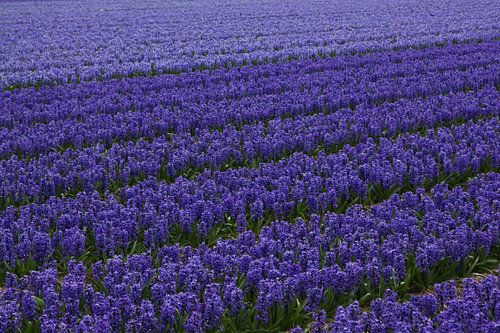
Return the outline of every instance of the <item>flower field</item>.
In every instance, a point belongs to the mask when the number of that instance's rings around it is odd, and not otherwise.
[[[472,332],[498,332],[500,328],[500,1],[307,0],[107,1],[60,0],[22,1],[0,1],[0,183],[0,332]]]

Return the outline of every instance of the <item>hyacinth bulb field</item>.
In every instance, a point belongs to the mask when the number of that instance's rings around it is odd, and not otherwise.
[[[500,1],[332,0],[196,0],[188,1],[6,0],[0,2],[0,286],[0,332],[304,332],[317,333],[356,332],[500,332]]]

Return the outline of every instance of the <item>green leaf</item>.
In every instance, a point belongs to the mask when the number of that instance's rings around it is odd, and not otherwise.
[[[367,293],[367,294],[360,298],[359,301],[360,306],[363,306],[368,303],[376,296],[371,293]]]
[[[45,307],[45,302],[40,298],[36,296],[33,296],[36,310],[40,313],[43,312],[43,311]]]

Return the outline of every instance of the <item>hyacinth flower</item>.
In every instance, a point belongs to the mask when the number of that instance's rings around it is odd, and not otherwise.
[[[461,182],[474,173],[487,171],[498,166],[497,119],[490,119],[441,129],[425,135],[409,134],[398,137],[395,141],[381,139],[378,143],[372,140],[352,147],[348,145],[338,153],[313,157],[302,154],[294,154],[290,158],[274,163],[261,164],[258,168],[242,168],[213,173],[204,171],[195,181],[180,178],[171,184],[159,183],[152,178],[122,191],[119,198],[108,193],[105,200],[97,193],[80,192],[75,199],[53,198],[42,204],[22,206],[18,209],[12,207],[2,212],[3,232],[0,241],[5,251],[1,254],[10,266],[19,259],[31,266],[53,256],[76,257],[87,254],[89,243],[84,241],[90,236],[92,248],[100,254],[110,256],[116,253],[132,253],[185,239],[188,244],[195,244],[220,237],[215,231],[235,235],[237,229],[241,231],[249,229],[257,232],[274,219],[294,219],[333,211],[342,213],[361,198],[367,204],[380,201],[402,188],[413,190],[420,186],[430,188],[437,181]],[[418,253],[416,261],[433,263],[433,253]],[[454,258],[467,250],[460,241],[456,246]],[[439,245],[429,238],[427,251]],[[494,239],[487,233],[482,233],[483,240]],[[232,226],[232,221],[238,221],[238,226]],[[467,230],[461,229],[465,238]],[[449,161],[450,170],[446,170]]]
[[[355,3],[298,2],[266,3],[256,7],[237,0],[213,10],[196,1],[175,4],[155,2],[154,10],[126,0],[124,4],[87,2],[69,11],[49,3],[2,2],[0,90],[0,332],[230,332],[255,331],[328,332],[491,332],[500,330],[499,265],[500,243],[499,46],[496,8],[487,0],[472,4],[461,0],[451,6],[433,3],[404,4],[400,1]],[[35,34],[45,40],[34,43]]]
[[[225,71],[210,75],[201,73],[196,81],[189,76],[181,76],[177,80],[167,77],[133,79],[95,84],[78,85],[76,89],[66,86],[42,90],[33,99],[33,94],[26,90],[2,95],[2,108],[5,112],[0,118],[0,123],[10,130],[1,133],[0,157],[7,158],[14,155],[32,158],[55,150],[80,149],[100,143],[107,147],[129,141],[150,140],[169,134],[169,140],[179,144],[192,138],[188,133],[205,140],[229,142],[224,137],[244,134],[258,141],[268,121],[270,130],[268,137],[285,125],[276,120],[296,118],[300,126],[314,126],[314,117],[310,119],[305,116],[326,113],[334,113],[342,108],[351,109],[377,105],[383,102],[446,95],[456,92],[474,92],[482,89],[485,85],[495,83],[497,41],[473,46],[453,46],[438,52],[434,50],[400,52],[400,58],[377,54],[357,57],[355,61],[348,57],[325,60],[323,66],[317,68],[317,62],[311,61],[293,65],[283,65],[273,69],[273,75],[259,67],[247,69],[228,85],[229,75]],[[351,111],[338,121],[348,125],[338,131],[350,130],[349,124],[354,125],[353,132],[363,139],[363,131],[358,126],[364,123],[364,111],[353,115]],[[383,135],[378,119],[373,119],[366,130],[371,135]],[[304,148],[313,149],[319,144],[313,135]],[[411,118],[428,119],[426,113],[409,114]],[[396,117],[385,126],[391,127],[401,120]],[[341,133],[332,133],[327,142],[334,139]],[[469,107],[461,106],[465,111],[474,112]],[[70,114],[60,111],[67,108],[72,110]],[[330,115],[329,119],[336,120],[339,115]],[[213,129],[223,130],[222,136]],[[261,126],[251,126],[257,122],[262,122]],[[450,66],[450,56],[454,60]],[[256,90],[256,80],[260,86]]]
[[[496,20],[497,7],[489,1],[479,1],[472,7],[468,1],[458,1],[453,8],[433,3],[424,3],[408,8],[400,1],[391,1],[390,8],[375,1],[364,3],[306,3],[294,1],[286,6],[280,3],[266,3],[257,9],[240,1],[224,9],[222,17],[220,10],[207,8],[198,3],[184,3],[179,6],[156,1],[154,9],[131,2],[99,4],[92,2],[73,10],[62,9],[52,5],[31,4],[27,6],[16,2],[4,5],[2,20],[6,24],[1,33],[5,42],[0,89],[53,84],[78,84],[84,81],[99,81],[116,78],[141,75],[155,76],[164,73],[177,74],[181,72],[291,61],[297,59],[319,59],[343,54],[435,46],[469,41],[494,39],[498,34]],[[37,27],[35,35],[29,22],[38,22],[42,20],[49,23]],[[134,6],[136,16],[122,10],[123,6]],[[32,61],[27,61],[25,51],[29,45]],[[199,24],[192,25],[192,15],[197,15]],[[68,18],[64,25],[57,19],[61,16]],[[40,35],[48,36],[41,44],[37,39]],[[16,42],[21,37],[24,41],[22,45]],[[333,21],[329,19],[333,14],[337,19]],[[267,17],[267,13],[274,13],[273,17]],[[142,24],[147,17],[148,26]],[[300,17],[293,16],[298,12],[302,13]],[[359,13],[353,19],[352,12]]]
[[[466,188],[438,185],[428,194],[421,190],[397,195],[369,208],[354,206],[343,214],[330,213],[321,218],[313,215],[308,222],[300,219],[294,224],[277,221],[263,228],[258,236],[248,231],[231,240],[221,240],[213,247],[201,246],[197,248],[176,246],[163,247],[153,253],[111,258],[92,265],[92,279],[87,279],[82,263],[69,262],[67,274],[60,283],[54,268],[32,272],[26,277],[9,276],[9,285],[1,299],[12,320],[4,324],[19,327],[29,320],[23,317],[28,313],[33,320],[40,320],[40,325],[54,330],[80,325],[97,329],[97,325],[107,325],[109,331],[117,330],[124,325],[128,327],[172,330],[183,329],[188,331],[209,330],[222,325],[238,330],[254,322],[262,328],[273,328],[279,318],[285,318],[282,328],[304,327],[312,321],[311,327],[320,330],[330,326],[329,318],[336,318],[331,329],[374,330],[399,327],[434,327],[436,322],[443,327],[463,327],[462,319],[453,317],[455,310],[446,308],[462,294],[451,282],[440,284],[434,283],[459,275],[467,276],[471,270],[488,270],[491,251],[498,251],[498,212],[492,210],[498,200],[498,174],[492,173],[470,180]],[[496,303],[494,295],[499,286],[488,279],[478,290],[473,279],[460,285],[469,297],[488,297],[476,310],[486,312],[473,327],[492,327],[490,310]],[[436,295],[411,298],[411,304],[400,308],[396,295],[405,295],[409,288],[430,288],[433,284]],[[33,295],[44,301],[45,307],[35,306],[35,313],[26,295]],[[469,239],[467,248],[457,251],[456,245],[463,241],[464,231]],[[371,314],[361,313],[358,304],[371,304]],[[384,299],[367,303],[378,295],[384,296],[386,286],[393,289]],[[407,307],[419,310],[418,315],[408,317]],[[26,301],[24,308],[18,306],[17,296]],[[359,300],[344,310],[337,306]],[[315,317],[315,312],[325,310],[326,317]],[[493,237],[484,241],[484,232]],[[426,254],[426,260],[416,259]],[[63,309],[57,304],[66,304]]]
[[[475,279],[465,279],[460,282],[460,288],[456,287],[454,281],[434,285],[435,291],[429,294],[413,295],[409,301],[403,302],[398,301],[395,294],[388,290],[382,299],[378,299],[372,302],[368,310],[361,310],[357,301],[345,307],[339,307],[332,324],[322,326],[318,332],[363,332],[368,331],[373,332],[391,330],[427,332],[448,332],[452,331],[471,332],[493,332],[498,330],[498,308],[492,299],[499,299],[498,277],[494,275],[489,275],[479,281]]]

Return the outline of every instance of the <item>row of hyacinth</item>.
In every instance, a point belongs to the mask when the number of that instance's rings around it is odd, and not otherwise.
[[[320,152],[334,155],[352,146],[361,147],[371,138],[397,140],[397,136],[406,132],[421,132],[433,127],[445,127],[471,120],[495,117],[499,111],[497,61],[499,42],[479,46],[492,56],[491,62],[469,68],[461,62],[449,69],[437,69],[435,75],[423,73],[408,77],[404,76],[404,70],[396,68],[390,72],[401,72],[384,85],[375,78],[357,83],[342,103],[323,95],[310,92],[301,96],[296,104],[286,104],[280,95],[265,95],[278,100],[284,106],[256,121],[252,116],[239,118],[239,126],[230,118],[239,112],[230,108],[225,123],[219,123],[219,129],[214,129],[210,123],[199,127],[191,122],[203,112],[209,117],[211,110],[200,106],[209,104],[197,102],[200,107],[193,118],[191,108],[177,112],[177,118],[166,112],[153,118],[148,125],[145,108],[115,113],[127,129],[120,131],[114,120],[108,123],[100,119],[96,125],[92,119],[94,115],[72,119],[51,120],[48,124],[28,121],[28,124],[13,124],[2,129],[5,158],[0,161],[0,175],[10,181],[0,184],[1,206],[45,201],[48,197],[73,195],[83,190],[90,191],[96,189],[102,193],[108,190],[115,192],[151,176],[172,182],[180,175],[193,179],[207,168],[212,171],[241,167],[254,168],[265,161],[270,163],[299,154],[316,155]],[[38,103],[42,109],[55,104],[55,110],[72,108],[57,101],[50,102],[51,98],[42,93]],[[6,106],[19,100],[17,94],[8,92],[4,94]],[[166,119],[176,119],[177,129],[160,120],[164,115]],[[124,121],[124,117],[136,119],[141,127]],[[496,154],[495,145],[487,147],[491,152],[486,157]],[[319,85],[322,90],[336,88],[325,85]],[[384,87],[379,91],[370,91],[370,87]],[[453,54],[442,52],[448,61]],[[259,99],[253,95],[245,100]],[[67,146],[57,149],[62,142]],[[312,82],[321,82],[318,76]],[[129,100],[136,95],[127,94]],[[351,74],[341,70],[342,75]],[[130,141],[135,136],[141,139]],[[241,90],[250,87],[243,85]],[[489,138],[495,139],[495,133]]]
[[[202,170],[206,167],[215,170],[228,166],[251,166],[258,162],[267,162],[280,159],[294,153],[302,152],[308,154],[320,147],[324,150],[333,152],[348,144],[354,145],[365,142],[369,138],[390,138],[405,132],[415,132],[438,126],[458,124],[467,120],[494,116],[499,113],[498,92],[492,85],[477,92],[460,93],[414,100],[401,100],[396,103],[385,103],[379,106],[363,108],[359,106],[354,112],[347,108],[328,115],[323,113],[291,119],[271,121],[266,125],[261,123],[239,129],[227,128],[221,131],[202,131],[197,135],[183,134],[161,136],[150,141],[144,140],[115,143],[109,149],[100,144],[80,150],[70,149],[44,154],[34,159],[21,159],[15,156],[7,160],[0,161],[0,174],[6,178],[18,180],[18,184],[4,184],[3,191],[4,198],[13,192],[12,185],[18,186],[24,183],[36,185],[58,177],[63,188],[74,187],[74,182],[82,179],[79,174],[91,172],[96,177],[99,173],[106,175],[111,179],[98,179],[106,184],[110,181],[127,183],[135,176],[146,176],[157,173],[164,169],[168,177],[173,178],[189,171]],[[73,180],[73,184],[65,180],[69,177]],[[45,194],[54,196],[54,191]],[[14,196],[18,197],[14,190]]]
[[[322,152],[315,156],[296,153],[277,162],[262,163],[256,168],[239,168],[213,172],[207,169],[192,180],[180,177],[171,183],[158,183],[154,176],[129,187],[118,188],[114,196],[108,189],[100,196],[95,189],[110,177],[123,175],[103,172],[99,178],[99,165],[87,161],[88,170],[81,171],[69,164],[56,164],[55,167],[67,168],[59,175],[50,175],[39,166],[29,176],[21,174],[21,169],[13,168],[7,183],[12,189],[7,200],[23,204],[23,195],[36,199],[58,196],[38,204],[9,208],[0,213],[2,224],[0,259],[11,265],[35,256],[42,262],[48,258],[31,252],[36,248],[33,236],[37,233],[51,244],[53,239],[66,238],[67,250],[63,245],[62,254],[79,257],[84,254],[87,233],[93,234],[93,251],[110,255],[125,250],[140,239],[143,247],[153,248],[179,237],[189,242],[199,242],[212,238],[227,224],[233,225],[228,232],[257,231],[266,223],[276,218],[280,219],[321,214],[333,210],[342,211],[354,202],[374,203],[381,200],[395,191],[410,190],[420,186],[428,187],[443,180],[458,184],[474,173],[496,170],[500,167],[499,125],[497,117],[486,121],[469,122],[462,125],[432,130],[425,134],[403,134],[393,141],[384,138],[377,142],[372,139],[354,146],[347,145],[337,153],[329,154]],[[79,185],[83,186],[74,199],[66,198],[60,189]],[[32,251],[18,254],[15,249],[18,244]],[[145,168],[153,163],[146,157],[142,157]]]
[[[0,1],[0,160],[0,332],[90,332],[497,332],[500,324],[500,59],[499,8],[495,1],[309,0],[275,1],[218,0],[202,1],[25,1]]]
[[[264,68],[259,67],[231,71],[234,75],[223,72],[176,77],[142,78],[107,82],[103,84],[84,84],[47,89],[36,92],[31,89],[13,93],[7,92],[0,96],[7,112],[0,114],[0,158],[6,159],[14,154],[25,157],[73,147],[79,149],[102,143],[109,146],[135,140],[154,140],[160,138],[161,145],[166,145],[165,139],[181,153],[177,153],[167,146],[169,156],[188,155],[184,150],[195,142],[213,142],[197,152],[189,152],[189,155],[218,155],[211,146],[216,146],[218,150],[243,142],[258,145],[254,138],[279,136],[289,128],[314,127],[314,123],[329,123],[335,121],[348,128],[352,124],[362,123],[366,113],[388,113],[384,108],[388,102],[394,110],[387,117],[401,118],[401,113],[413,113],[414,108],[438,108],[443,95],[486,90],[491,94],[485,98],[497,102],[498,93],[494,88],[500,84],[500,57],[498,53],[500,41],[476,45],[452,46],[436,50],[407,51],[396,54],[376,54],[369,57],[345,57],[315,62],[311,61]],[[370,118],[373,135],[387,128],[389,133],[394,133],[391,120],[379,125]],[[478,99],[477,103],[492,111],[491,102]],[[413,116],[425,120],[430,114],[423,112]],[[312,148],[320,143],[306,140]],[[295,140],[304,139],[299,135],[294,135]],[[405,104],[391,103],[398,100]]]
[[[481,65],[493,62],[496,55],[494,49],[498,42],[493,41],[466,45],[458,45],[419,50],[413,49],[394,52],[380,52],[371,54],[346,56],[313,61],[306,60],[283,64],[264,65],[227,70],[219,70],[188,73],[178,76],[165,75],[152,78],[146,77],[118,80],[110,80],[99,83],[85,83],[42,89],[24,89],[11,92],[5,92],[1,95],[10,106],[5,114],[0,115],[4,126],[33,122],[49,122],[53,120],[82,117],[99,113],[107,113],[112,114],[135,109],[148,113],[148,104],[161,102],[162,107],[167,103],[177,108],[183,106],[200,107],[200,101],[215,100],[210,104],[224,100],[233,101],[248,97],[271,94],[291,89],[295,85],[294,80],[302,80],[305,85],[314,86],[314,82],[310,80],[303,80],[304,76],[331,73],[329,81],[323,80],[315,85],[337,84],[337,89],[347,84],[352,84],[352,78],[359,77],[358,81],[368,80],[374,82],[380,78],[410,74],[423,74],[428,71],[433,72],[460,67],[462,71],[472,65]],[[71,103],[71,107],[77,109],[65,111],[46,108],[55,103]],[[139,95],[142,99],[130,97],[125,98],[132,94]],[[203,123],[190,123],[190,127],[203,125]],[[233,112],[232,120],[238,121]],[[260,117],[246,120],[260,120]],[[252,115],[246,114],[246,118]]]
[[[428,195],[423,189],[398,195],[371,207],[353,206],[344,214],[330,213],[312,216],[306,221],[299,217],[294,224],[278,220],[263,228],[259,235],[243,230],[235,239],[219,240],[213,248],[203,245],[197,247],[170,245],[127,256],[115,256],[85,265],[83,260],[48,260],[62,248],[79,247],[78,241],[64,234],[51,240],[41,230],[28,237],[36,239],[36,244],[19,243],[6,248],[15,248],[16,254],[46,258],[42,267],[25,275],[5,274],[5,289],[0,290],[0,330],[7,331],[39,324],[43,332],[73,331],[77,332],[146,331],[177,331],[200,332],[217,328],[238,331],[246,329],[289,329],[313,319],[312,327],[322,330],[383,332],[387,330],[429,332],[435,330],[444,332],[456,329],[467,332],[488,332],[498,328],[500,295],[496,278],[488,277],[480,283],[465,279],[458,299],[453,282],[437,285],[435,296],[426,294],[412,297],[409,303],[398,304],[396,296],[404,298],[414,287],[429,288],[435,283],[457,276],[466,276],[486,263],[485,259],[493,252],[498,257],[500,229],[498,205],[500,201],[500,174],[490,173],[469,181],[465,186],[451,188],[444,184],[437,185]],[[360,314],[360,305],[383,295],[387,287],[391,289],[383,300],[373,300],[368,312]],[[67,263],[67,270],[60,272],[58,266],[63,261]],[[52,223],[47,220],[41,228],[49,229]],[[335,319],[330,325],[325,322],[325,317]],[[31,248],[37,252],[28,254]]]
[[[493,275],[489,275],[479,280],[468,278],[457,283],[453,281],[436,284],[432,293],[421,295],[412,295],[408,302],[398,302],[395,293],[388,290],[383,298],[372,302],[369,311],[363,311],[357,301],[345,307],[339,307],[333,323],[329,322],[323,312],[315,316],[315,320],[311,327],[311,332],[321,333],[354,332],[352,333],[397,331],[404,332],[439,332],[443,333],[454,332],[481,332],[485,333],[498,331],[500,327],[500,280]],[[302,333],[303,329],[299,327],[289,331],[293,333]]]
[[[53,82],[60,83],[107,79],[118,76],[187,72],[198,69],[289,61],[295,59],[332,57],[337,54],[431,46],[475,40],[490,40],[498,37],[498,4],[494,1],[401,1],[327,1],[323,0],[299,1],[268,1],[257,4],[242,0],[212,0],[209,5],[199,1],[150,1],[144,3],[129,0],[120,2],[110,1],[2,1],[0,19],[3,24],[0,30],[0,89]]]

